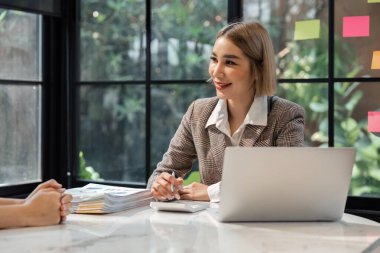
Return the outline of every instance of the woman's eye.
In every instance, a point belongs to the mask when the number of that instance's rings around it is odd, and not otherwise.
[[[224,63],[226,63],[226,65],[236,65],[236,63],[230,60],[228,60]]]
[[[210,60],[214,62],[218,61],[217,60],[216,57],[212,57],[214,56],[210,57]]]

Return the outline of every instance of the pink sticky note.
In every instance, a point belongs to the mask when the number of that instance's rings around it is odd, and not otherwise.
[[[380,133],[380,111],[369,111],[368,114],[368,132]]]
[[[343,17],[343,37],[362,37],[369,36],[370,18],[369,16],[351,16],[349,17]]]

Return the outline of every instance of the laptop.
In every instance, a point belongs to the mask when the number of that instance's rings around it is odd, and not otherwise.
[[[227,147],[225,151],[219,208],[217,216],[218,220],[224,222],[271,221],[335,221],[340,220],[343,214],[350,184],[356,152],[354,148],[328,148],[306,147]]]

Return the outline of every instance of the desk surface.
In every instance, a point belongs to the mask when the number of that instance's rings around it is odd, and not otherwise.
[[[145,207],[115,214],[103,215],[84,215],[78,214],[70,215],[64,225],[32,228],[9,229],[0,231],[0,252],[7,252],[82,252],[94,253],[99,252],[171,252],[175,253],[186,252],[323,252],[361,252],[380,237],[380,224],[357,216],[346,214],[340,222],[260,223],[220,223],[214,220],[206,210],[194,214],[157,212],[147,207]]]

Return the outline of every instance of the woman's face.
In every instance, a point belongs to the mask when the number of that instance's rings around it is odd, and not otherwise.
[[[253,96],[253,87],[254,79],[251,70],[250,62],[247,56],[235,45],[228,39],[224,37],[220,37],[216,41],[213,48],[212,56],[210,57],[209,72],[216,90],[218,98],[227,100],[242,101],[252,100]]]

